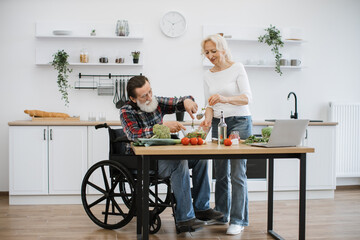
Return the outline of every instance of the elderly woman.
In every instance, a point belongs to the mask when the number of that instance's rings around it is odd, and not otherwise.
[[[252,99],[252,95],[247,75],[243,65],[232,61],[230,52],[228,48],[226,40],[218,34],[209,36],[202,41],[201,45],[203,54],[214,65],[211,69],[206,71],[204,77],[204,89],[207,106],[205,113],[205,120],[200,124],[203,126],[212,126],[212,137],[218,137],[218,124],[220,120],[220,114],[223,110],[227,127],[228,136],[232,131],[238,131],[242,139],[249,137],[252,133],[252,120],[250,110],[248,105]],[[232,235],[239,234],[249,224],[248,215],[248,195],[246,169],[247,159],[238,160],[223,159],[214,161],[215,167],[216,184],[215,191],[215,209],[220,212],[224,213],[224,217],[213,222],[213,224],[226,224],[230,220],[230,224],[226,233]]]

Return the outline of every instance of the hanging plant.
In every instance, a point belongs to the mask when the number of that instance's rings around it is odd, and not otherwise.
[[[62,95],[61,99],[65,101],[65,106],[68,106],[69,102],[68,97],[68,89],[72,87],[68,84],[68,73],[72,73],[72,69],[69,68],[68,58],[69,56],[64,50],[60,50],[54,54],[53,55],[53,60],[50,64],[58,71],[57,82],[59,90],[59,91]]]
[[[270,24],[270,27],[265,29],[265,30],[267,33],[265,35],[261,36],[258,37],[258,41],[264,43],[265,43],[272,47],[271,51],[275,54],[275,61],[276,65],[275,67],[275,71],[281,75],[282,75],[282,72],[280,68],[280,60],[282,56],[282,55],[279,51],[280,48],[283,47],[284,43],[281,39],[280,30]]]

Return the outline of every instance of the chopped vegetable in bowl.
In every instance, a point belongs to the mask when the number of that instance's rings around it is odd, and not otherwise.
[[[201,138],[205,140],[211,128],[212,127],[201,127],[195,128],[195,129],[190,126],[188,126],[186,130],[182,130],[182,132],[185,137],[192,138]]]

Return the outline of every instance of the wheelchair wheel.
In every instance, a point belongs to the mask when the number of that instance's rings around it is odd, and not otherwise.
[[[82,182],[81,195],[83,206],[87,214],[94,223],[103,228],[108,229],[116,229],[124,226],[129,223],[135,214],[135,204],[131,204],[129,207],[124,205],[122,200],[126,197],[131,199],[135,199],[135,185],[132,176],[125,167],[116,161],[106,160],[94,164],[86,173]],[[119,182],[123,184],[123,191],[118,186]]]
[[[156,197],[158,202],[158,207],[156,210],[156,214],[161,214],[166,208],[167,207],[171,207],[171,190],[169,178],[164,180],[158,180],[157,183],[158,184],[158,188],[161,189],[166,192],[166,196],[156,196],[155,191],[155,183],[152,182],[149,187],[149,207],[151,208],[148,210],[154,212],[156,204],[155,203]],[[125,204],[129,209],[133,206],[132,202],[132,198],[131,194],[123,194],[122,199]],[[119,182],[119,187],[121,192],[127,192],[126,186],[125,182]]]
[[[161,220],[159,215],[157,214],[154,218],[150,220],[149,227],[149,233],[151,234],[155,234],[160,230],[161,226]]]

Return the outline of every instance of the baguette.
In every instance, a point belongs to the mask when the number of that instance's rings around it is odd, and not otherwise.
[[[64,113],[53,112],[49,112],[38,110],[24,110],[25,113],[30,115],[32,117],[48,117],[65,118],[69,118],[70,116],[68,114]]]

